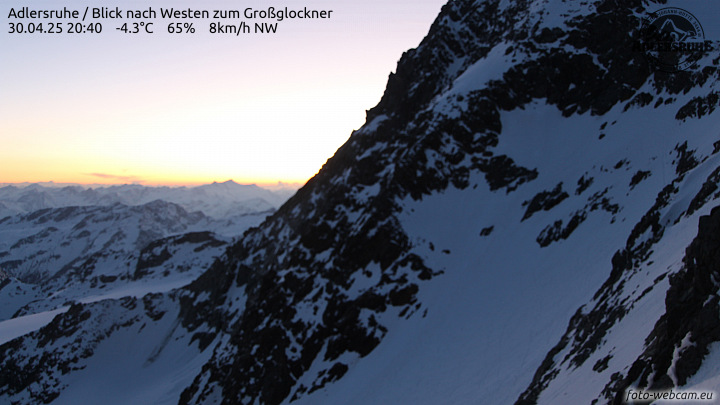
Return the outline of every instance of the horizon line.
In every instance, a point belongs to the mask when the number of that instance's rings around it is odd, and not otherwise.
[[[264,181],[252,182],[238,182],[233,179],[229,179],[224,181],[217,181],[217,180],[206,182],[191,181],[185,182],[155,182],[149,181],[117,182],[110,182],[106,183],[98,182],[87,183],[75,182],[56,181],[52,180],[46,181],[0,182],[0,187],[13,186],[22,187],[26,187],[34,185],[45,186],[50,186],[54,185],[60,187],[75,186],[79,186],[91,188],[98,187],[129,186],[160,187],[180,188],[181,187],[196,187],[206,185],[232,183],[247,186],[270,187],[285,186],[295,188],[300,188],[307,182],[278,180],[273,182]]]

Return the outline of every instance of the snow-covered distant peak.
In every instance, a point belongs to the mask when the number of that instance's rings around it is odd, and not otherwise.
[[[87,186],[66,184],[62,185],[30,184],[10,185],[0,188],[0,217],[31,212],[40,209],[73,206],[106,206],[118,203],[129,205],[141,205],[157,200],[161,200],[178,204],[189,211],[201,211],[206,215],[219,219],[227,220],[239,215],[258,214],[272,212],[285,202],[296,189],[289,187],[277,187],[273,191],[253,184],[243,185],[230,180],[223,183],[216,183],[192,187],[153,187],[134,184],[91,187]]]

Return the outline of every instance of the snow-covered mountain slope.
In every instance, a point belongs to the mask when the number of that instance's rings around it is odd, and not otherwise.
[[[76,278],[68,277],[66,283],[59,282],[55,279],[37,284],[23,283],[12,277],[0,284],[0,301],[3,311],[0,320],[0,344],[29,332],[39,329],[51,321],[55,315],[65,312],[74,303],[91,303],[111,299],[124,299],[128,297],[142,297],[148,294],[162,293],[182,287],[194,281],[225,249],[227,242],[208,232],[194,232],[153,241],[140,251],[125,254],[119,262],[110,260],[94,262],[93,277]]]
[[[170,235],[205,229],[210,221],[200,212],[189,213],[177,205],[158,200],[148,204],[133,207],[117,204],[111,206],[73,207],[39,210],[29,214],[3,218],[0,223],[0,267],[17,278],[25,282],[42,282],[52,278],[65,277],[67,282],[68,273],[93,273],[82,268],[81,261],[94,263],[104,258],[116,258],[142,249],[150,242]]]
[[[21,308],[29,303],[38,299],[41,297],[40,289],[38,286],[27,283],[23,283],[0,269],[0,321],[9,319]],[[1,339],[0,341],[6,341]]]
[[[166,291],[186,285],[197,277],[223,251],[229,240],[206,231],[213,228],[216,222],[199,212],[188,213],[180,206],[158,200],[148,204],[130,207],[119,204],[102,207],[69,207],[36,211],[30,214],[7,217],[0,221],[0,266],[3,270],[3,279],[0,283],[0,330],[23,323],[33,330],[50,320],[37,315],[64,308],[74,301],[89,302],[100,299]],[[10,323],[1,322],[15,317]]]
[[[4,269],[0,287],[0,343],[45,326],[56,314],[64,312],[72,302],[92,302],[104,299],[164,292],[187,285],[209,266],[212,261],[223,252],[231,237],[238,237],[247,229],[258,224],[275,209],[262,198],[237,202],[241,196],[264,195],[278,200],[279,196],[254,186],[244,186],[231,182],[187,189],[153,188],[138,186],[120,186],[109,189],[83,189],[79,186],[53,187],[29,185],[25,188],[5,187],[0,191],[7,200],[15,200],[28,209],[40,206],[60,206],[56,208],[45,208],[0,219],[0,269]],[[136,204],[155,196],[187,201],[187,205],[207,209],[226,207],[219,219],[207,216],[200,211],[187,212],[182,206],[162,200]],[[70,203],[82,204],[78,206],[61,206]],[[132,203],[128,206],[117,201]]]
[[[14,340],[0,347],[6,366],[0,370],[0,379],[3,383],[5,393],[13,393],[13,401],[20,403],[42,403],[69,404],[85,403],[148,404],[171,404],[176,402],[176,395],[170,395],[189,383],[207,355],[201,352],[188,334],[177,322],[179,307],[160,295],[147,295],[142,298],[128,297],[89,304],[75,304],[36,333],[21,339]],[[32,386],[15,392],[15,388],[25,386],[24,372],[31,368],[43,369]],[[36,355],[36,346],[41,346],[51,356],[39,359]],[[68,337],[75,336],[80,329],[86,333],[68,345]],[[7,357],[8,352],[13,352],[12,357]],[[139,335],[143,341],[136,340]]]
[[[180,205],[189,212],[200,211],[206,215],[218,219],[230,219],[248,215],[260,215],[258,223],[269,213],[274,211],[296,191],[291,187],[277,187],[271,190],[254,185],[243,185],[230,181],[222,183],[215,183],[194,187],[153,187],[138,185],[130,185],[95,187],[88,187],[77,185],[67,185],[63,187],[54,187],[46,185],[32,184],[21,187],[10,185],[0,188],[0,217],[25,213],[47,208],[57,208],[71,206],[107,206],[119,203],[132,206],[146,204],[156,200],[162,200]]]
[[[190,285],[168,293],[74,305],[44,328],[0,345],[0,398],[8,401],[70,403],[98,397],[100,390],[124,395],[102,403],[128,402],[198,404],[323,404],[610,403],[621,398],[626,387],[720,389],[717,374],[718,217],[720,170],[720,135],[718,56],[710,52],[688,71],[669,73],[656,70],[642,52],[618,51],[618,46],[640,39],[643,15],[667,5],[638,1],[530,1],[456,0],[447,4],[418,48],[404,53],[380,103],[368,113],[368,120],[302,189],[259,227],[250,230]],[[133,355],[120,361],[116,353],[133,348]]]

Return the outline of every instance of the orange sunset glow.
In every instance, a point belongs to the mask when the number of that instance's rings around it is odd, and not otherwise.
[[[443,2],[347,3],[316,1],[313,7],[333,9],[333,19],[306,22],[284,21],[275,35],[240,38],[211,35],[202,25],[196,34],[176,37],[160,30],[152,36],[125,36],[111,29],[112,21],[104,20],[103,34],[71,36],[1,35],[4,63],[0,65],[0,183],[41,182],[100,184],[192,185],[232,179],[240,183],[305,183],[365,119],[365,112],[379,101],[389,73],[394,69],[399,54],[419,44]],[[160,0],[152,7],[177,6],[193,2]]]

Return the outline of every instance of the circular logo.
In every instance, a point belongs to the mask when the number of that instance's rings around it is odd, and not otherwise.
[[[643,27],[643,35],[641,47],[658,69],[668,72],[675,72],[688,69],[694,65],[707,51],[711,50],[710,41],[705,41],[704,30],[696,17],[686,10],[674,7],[668,7],[656,11],[650,14]]]

